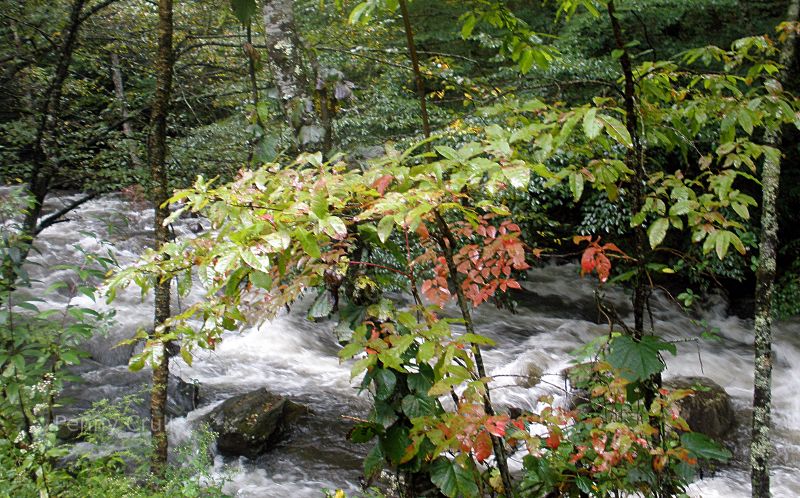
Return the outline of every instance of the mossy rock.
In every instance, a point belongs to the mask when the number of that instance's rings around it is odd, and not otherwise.
[[[293,402],[285,397],[271,393],[263,388],[230,398],[211,411],[204,419],[213,431],[217,433],[217,449],[222,454],[230,456],[243,456],[254,458],[272,448],[292,423],[309,411],[306,407]]]
[[[678,401],[677,405],[680,411],[680,415],[687,423],[692,431],[701,433],[716,439],[721,439],[727,435],[735,425],[735,415],[730,396],[725,389],[711,379],[704,377],[677,377],[665,381],[664,386],[672,390],[685,389],[692,389],[696,393]]]

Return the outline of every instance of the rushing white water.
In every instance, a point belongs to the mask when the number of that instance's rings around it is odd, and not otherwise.
[[[227,336],[215,351],[200,352],[191,367],[179,360],[172,360],[172,370],[185,379],[197,379],[201,385],[201,407],[184,418],[174,419],[169,426],[173,443],[186,438],[197,419],[227,397],[263,387],[308,405],[314,414],[275,450],[255,460],[216,458],[215,470],[231,475],[225,490],[240,497],[319,497],[323,488],[358,491],[361,460],[369,447],[347,443],[344,436],[350,424],[346,417],[361,417],[368,411],[369,399],[359,394],[350,379],[349,364],[340,364],[330,324],[306,321],[301,303],[295,313],[284,315],[269,323]],[[569,354],[576,346],[607,333],[607,326],[598,324],[594,304],[595,280],[578,277],[576,266],[564,265],[532,270],[524,287],[531,292],[515,315],[492,309],[481,310],[476,316],[479,331],[494,338],[499,345],[484,352],[487,369],[497,378],[493,395],[498,405],[532,409],[542,392],[558,393],[563,382],[558,373],[569,364]],[[752,392],[752,321],[726,315],[723,299],[713,297],[694,318],[720,330],[720,341],[680,342],[678,357],[669,357],[666,377],[681,375],[706,375],[724,387],[732,395],[737,413],[739,450],[731,466],[691,485],[691,497],[749,497],[749,482],[744,451]],[[82,254],[72,246],[78,244],[88,251],[105,250],[96,238],[106,239],[119,262],[130,263],[145,246],[152,222],[151,210],[118,197],[110,196],[87,203],[69,216],[70,220],[45,230],[35,242],[40,253],[33,255],[30,273],[41,282],[34,286],[34,294],[68,273],[51,269],[57,264],[80,262]],[[776,497],[800,496],[800,397],[796,396],[800,372],[794,368],[800,360],[800,320],[777,323],[775,334],[776,361],[773,380],[775,456],[773,460],[773,492]],[[109,348],[130,335],[139,327],[150,327],[152,302],[134,291],[123,293],[113,305],[117,312],[117,325],[105,336],[94,339],[86,346],[96,362],[84,375],[87,397],[112,397],[124,391],[111,389],[110,377],[124,375],[124,367],[132,348]],[[653,305],[656,331],[670,341],[700,336],[697,326],[663,296],[656,296]],[[527,376],[530,364],[544,370],[542,382],[532,388],[520,386],[519,378]],[[626,311],[626,298],[619,290],[610,289],[606,297]],[[198,228],[199,220],[184,220],[177,230],[182,234]],[[63,296],[45,297],[43,306],[63,304]],[[78,298],[83,305],[91,305],[89,298]],[[50,201],[56,207],[63,198]]]

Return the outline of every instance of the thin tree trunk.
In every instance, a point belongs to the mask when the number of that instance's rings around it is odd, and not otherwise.
[[[772,299],[776,267],[776,250],[778,243],[778,219],[776,213],[776,200],[778,195],[781,166],[780,159],[774,160],[767,158],[764,162],[762,172],[762,206],[761,229],[759,248],[760,253],[756,274],[754,340],[755,349],[754,364],[754,386],[752,428],[752,437],[750,453],[752,497],[757,498],[766,498],[771,497],[769,469],[769,460],[771,452],[770,433],[771,411],[772,347]],[[779,76],[780,80],[786,81],[786,70],[793,62],[795,55],[796,35],[792,30],[781,54],[781,61],[785,69]],[[800,9],[800,1],[792,0],[787,13],[787,21],[797,22]],[[780,130],[767,133],[766,140],[767,144],[780,148],[781,141]]]
[[[306,152],[324,151],[325,144],[329,142],[326,136],[331,132],[323,124],[315,107],[313,83],[315,78],[305,61],[301,41],[297,34],[293,11],[293,2],[289,0],[265,0],[262,9],[269,60],[278,92],[287,121],[294,131],[297,149]]]
[[[417,92],[420,103],[420,111],[422,120],[424,137],[429,139],[431,132],[426,102],[426,95],[424,83],[421,73],[411,24],[406,0],[400,0],[399,4],[401,11],[410,59],[411,59]]]
[[[616,48],[622,52],[620,63],[624,79],[624,104],[626,115],[626,128],[632,140],[632,147],[626,151],[625,162],[627,167],[634,171],[634,177],[631,186],[632,201],[631,206],[634,214],[640,212],[643,207],[645,198],[644,186],[647,179],[647,173],[644,167],[643,154],[643,148],[638,135],[638,129],[635,99],[635,83],[631,61],[616,13],[614,1],[612,0],[607,3],[607,8],[615,40]],[[644,318],[648,291],[646,274],[645,261],[647,246],[647,235],[643,225],[639,225],[634,230],[634,256],[637,263],[637,275],[635,280],[633,296],[634,328],[635,338],[640,339],[644,333]]]
[[[152,108],[149,144],[149,153],[152,188],[152,198],[155,212],[154,229],[154,243],[157,248],[168,241],[169,235],[164,222],[170,212],[164,204],[169,196],[166,164],[167,146],[166,142],[168,109],[171,93],[174,60],[172,44],[173,22],[173,13],[172,0],[159,0],[158,43],[156,62],[156,88]],[[151,472],[158,477],[163,477],[167,461],[168,443],[166,429],[166,409],[169,357],[164,343],[153,367],[151,399],[151,430],[153,449],[151,464]],[[161,325],[170,317],[170,280],[165,280],[155,285],[155,317],[154,338],[158,339],[163,332],[159,332]]]
[[[450,275],[454,282],[454,288],[460,310],[465,323],[466,333],[475,334],[474,323],[472,319],[469,304],[461,286],[462,278],[457,269],[452,252],[456,242],[446,222],[439,213],[435,212],[436,221],[440,232],[439,245],[443,252]],[[514,498],[514,490],[508,466],[507,455],[503,439],[491,434],[491,439],[494,453],[506,496]],[[487,377],[481,351],[478,345],[473,345],[472,350],[479,376],[482,380]],[[484,411],[491,416],[495,415],[488,385],[484,394]]]
[[[122,126],[122,130],[126,140],[126,145],[131,163],[135,168],[140,169],[143,165],[138,153],[132,127],[130,123],[127,103],[125,97],[123,81],[119,58],[118,54],[111,52],[111,58],[112,80],[114,86],[115,94],[120,110],[120,116],[123,121]]]
[[[258,54],[252,42],[252,21],[248,21],[246,29],[246,42],[244,46],[244,51],[248,59],[248,68],[251,96],[256,124],[260,127],[262,134],[266,132],[265,125],[261,119],[258,107],[260,98],[259,95],[256,70],[256,66],[258,59]],[[248,164],[252,161],[259,139],[251,142],[248,154]]]
[[[31,206],[26,213],[23,223],[23,235],[32,239],[36,226],[55,166],[49,163],[49,155],[47,151],[47,140],[54,141],[50,135],[56,130],[61,108],[61,100],[64,84],[68,76],[73,54],[77,44],[79,29],[82,22],[82,10],[87,0],[75,0],[72,4],[63,42],[61,46],[55,73],[44,93],[38,113],[38,122],[32,148],[32,166],[28,184],[28,188],[32,198]]]

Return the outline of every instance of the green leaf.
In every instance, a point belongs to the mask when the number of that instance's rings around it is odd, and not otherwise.
[[[394,216],[388,215],[382,218],[378,224],[377,232],[379,240],[383,243],[387,241],[392,231],[395,224]]]
[[[386,455],[393,464],[399,464],[402,460],[406,452],[406,448],[412,443],[408,436],[409,432],[409,429],[400,425],[395,425],[388,429],[385,438],[382,438],[382,445]]]
[[[374,403],[374,419],[376,423],[386,428],[390,427],[399,418],[394,408],[389,404],[383,401],[377,400]]]
[[[369,18],[370,11],[370,7],[369,2],[365,1],[360,3],[354,7],[350,14],[348,19],[349,23],[354,24],[361,22],[366,22]]]
[[[248,276],[250,282],[257,287],[262,289],[269,290],[272,286],[272,277],[267,273],[261,271],[255,270],[250,272]]]
[[[726,461],[731,458],[732,453],[705,435],[697,432],[689,432],[681,435],[681,442],[682,446],[691,452],[695,457],[704,459]]]
[[[248,24],[257,10],[256,0],[231,0],[231,6],[235,16],[243,24]]]
[[[187,365],[192,366],[193,357],[188,349],[189,348],[181,347],[180,350],[180,354],[182,358],[186,363]]]
[[[476,16],[470,13],[465,19],[461,29],[461,35],[463,39],[467,39],[472,33],[476,25],[478,20]]]
[[[527,48],[523,50],[518,63],[519,69],[522,74],[526,74],[531,68],[533,66],[535,53],[533,49]]]
[[[353,427],[347,435],[348,440],[354,443],[366,443],[373,439],[378,433],[379,427],[375,424],[366,422],[357,424]]]
[[[718,257],[721,261],[726,256],[731,240],[732,233],[728,231],[722,230],[717,232],[717,236],[715,239],[715,250]]]
[[[424,394],[409,394],[404,397],[402,401],[402,411],[411,419],[424,416],[433,415],[436,413],[436,403],[434,399]]]
[[[321,258],[321,251],[314,235],[302,228],[298,228],[295,232],[295,234],[306,254],[313,258]]]
[[[330,292],[326,288],[320,292],[308,312],[308,319],[314,319],[325,318],[329,316],[333,309],[334,303]]]
[[[378,474],[382,469],[384,464],[385,456],[380,442],[378,442],[370,451],[365,458],[364,463],[364,470],[365,476],[368,480]]]
[[[660,340],[652,336],[645,336],[639,342],[628,336],[621,336],[613,339],[611,343],[611,351],[606,360],[613,366],[620,371],[622,376],[631,382],[645,379],[663,370],[664,364],[660,357],[659,351],[666,350],[675,354],[676,350],[674,345]]]
[[[351,342],[338,352],[338,356],[344,359],[348,359],[364,351],[364,345],[357,342]]]
[[[416,373],[414,374],[410,374],[407,378],[407,383],[408,387],[412,392],[426,394],[433,385],[432,379],[428,377],[422,373]]]
[[[670,225],[668,218],[659,218],[651,224],[647,231],[651,248],[654,248],[663,242]]]
[[[244,247],[239,249],[239,253],[243,261],[249,266],[255,270],[267,273],[270,268],[270,261],[268,255],[255,255],[250,248]]]
[[[743,109],[739,111],[737,116],[739,124],[742,128],[748,135],[752,135],[754,128],[751,112],[747,109]]]
[[[444,457],[439,457],[430,465],[430,472],[431,480],[440,490],[445,495],[450,498],[454,498],[458,496],[465,497],[476,497],[480,494],[478,488],[475,483],[473,473],[463,468],[457,463]]]
[[[584,188],[584,179],[583,175],[579,172],[575,172],[570,174],[569,179],[569,187],[572,194],[574,202],[578,202],[582,195]]]
[[[393,371],[386,369],[379,369],[374,378],[376,386],[376,391],[375,395],[378,400],[387,400],[393,393],[397,382],[397,378]]]
[[[530,180],[530,169],[526,166],[518,166],[514,167],[503,168],[503,174],[508,180],[512,187],[519,189],[526,189]]]
[[[342,239],[346,237],[347,233],[347,229],[345,224],[343,220],[336,216],[329,216],[325,221],[327,227],[330,227],[333,232],[333,234],[326,230],[326,233],[334,238],[338,239]]]
[[[447,159],[458,162],[463,161],[456,150],[450,147],[446,146],[440,146],[435,146],[435,150],[441,155]]]
[[[615,118],[607,115],[601,115],[597,117],[605,124],[606,132],[616,141],[628,148],[632,148],[633,144],[631,136],[624,124]]]
[[[75,351],[68,350],[61,353],[61,358],[67,363],[74,365],[80,364],[80,359]]]
[[[471,333],[467,333],[460,336],[460,339],[465,342],[474,344],[490,346],[495,346],[496,344],[494,340],[488,337],[477,334]]]
[[[687,200],[683,200],[678,202],[671,206],[669,212],[670,216],[679,216],[687,214],[691,211],[692,207],[692,201]]]
[[[597,137],[602,129],[602,123],[596,119],[597,109],[593,107],[588,110],[584,116],[583,121],[583,129],[586,136],[591,140]]]
[[[420,345],[418,350],[417,359],[420,363],[424,363],[432,359],[435,354],[435,348],[436,344],[431,341],[427,341]]]

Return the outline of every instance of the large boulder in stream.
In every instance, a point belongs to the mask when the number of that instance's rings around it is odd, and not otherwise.
[[[676,377],[665,381],[664,386],[670,389],[694,389],[694,394],[682,399],[677,402],[681,417],[686,421],[692,431],[701,433],[713,438],[720,439],[728,434],[735,424],[735,416],[730,396],[725,389],[711,379],[704,377]]]
[[[203,419],[217,435],[217,449],[222,454],[230,456],[243,456],[254,458],[270,449],[286,431],[291,424],[308,411],[306,407],[293,402],[285,397],[271,393],[263,388],[229,398],[213,410]]]

